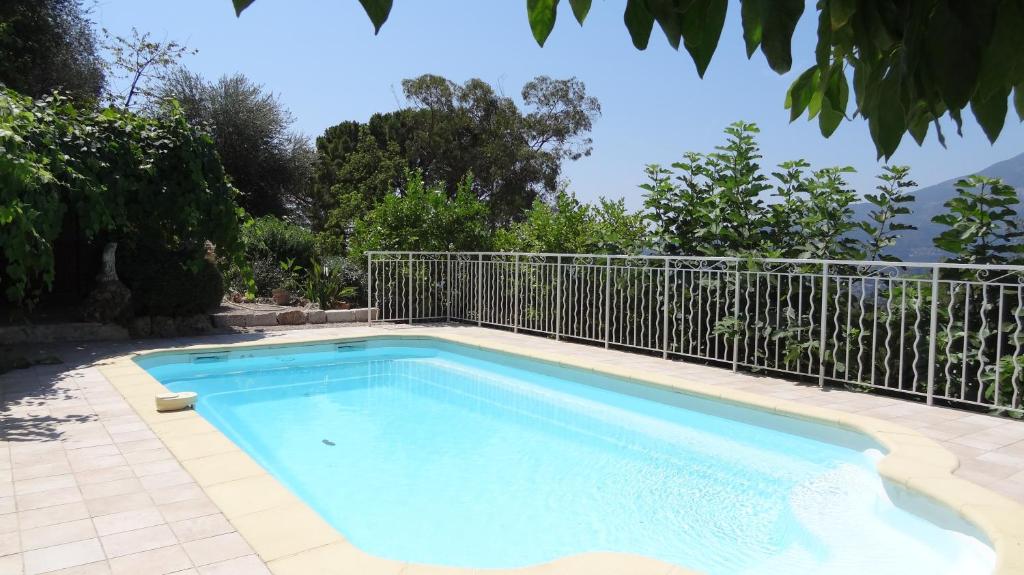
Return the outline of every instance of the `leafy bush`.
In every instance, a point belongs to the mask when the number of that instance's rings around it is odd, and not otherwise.
[[[300,285],[304,297],[309,301],[317,303],[321,309],[331,309],[340,299],[354,296],[356,292],[355,288],[344,284],[344,277],[340,270],[320,261],[314,260],[306,271]]]
[[[317,252],[318,239],[316,234],[298,225],[269,216],[248,220],[241,228],[241,240],[244,257],[252,271],[256,294],[260,296],[268,296],[273,289],[283,287],[289,278],[289,274],[282,270],[280,263],[291,260],[298,266],[306,267],[312,262]],[[236,266],[229,270],[227,279],[229,288],[242,292],[247,291],[241,272]]]
[[[362,261],[364,252],[374,250],[469,251],[485,249],[490,246],[490,234],[487,205],[472,193],[472,175],[467,175],[460,183],[454,197],[450,198],[441,185],[425,184],[420,172],[412,172],[407,175],[407,190],[405,196],[391,195],[386,197],[361,219],[357,222],[349,246],[351,256],[356,261]]]
[[[222,257],[234,258],[238,244],[238,211],[234,201],[235,191],[228,181],[209,136],[189,126],[174,106],[161,119],[142,117],[120,110],[82,111],[60,96],[32,100],[6,89],[0,92],[0,200],[0,259],[4,267],[0,277],[8,301],[29,306],[44,288],[50,287],[54,276],[53,243],[60,231],[64,214],[73,212],[87,240],[114,240],[129,246],[142,241],[161,250],[190,254],[202,261],[204,240],[212,242]]]
[[[123,282],[132,290],[132,301],[136,313],[142,315],[177,316],[204,313],[216,307],[221,301],[223,294],[223,279],[215,263],[200,253],[185,251],[173,252],[163,251],[158,248],[136,246],[118,257],[118,273]]]
[[[1024,245],[1020,242],[1024,234],[1024,228],[1019,221],[1016,206],[1021,202],[1014,188],[997,179],[974,175],[956,182],[957,195],[943,205],[950,211],[932,218],[934,222],[948,227],[933,240],[935,246],[954,255],[948,260],[957,263],[984,264],[1000,264],[1013,263],[1013,255],[1024,253]]]
[[[646,246],[647,227],[642,213],[628,212],[622,200],[615,202],[601,198],[597,205],[582,203],[571,193],[560,191],[552,205],[538,200],[527,213],[524,221],[497,231],[495,237],[495,249],[503,251],[565,253],[588,253],[631,254],[640,253]]]

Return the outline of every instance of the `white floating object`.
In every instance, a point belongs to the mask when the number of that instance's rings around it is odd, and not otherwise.
[[[192,408],[197,400],[197,393],[189,391],[174,393],[164,393],[156,395],[156,407],[159,412],[173,411]]]

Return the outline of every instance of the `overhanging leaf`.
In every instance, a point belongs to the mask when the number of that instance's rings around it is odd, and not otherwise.
[[[591,7],[591,0],[569,0],[574,16],[581,26],[583,24],[588,14]]]
[[[240,16],[242,12],[252,4],[256,0],[233,0],[233,4],[236,14],[236,16]]]
[[[743,0],[741,4],[741,18],[746,49],[747,57],[750,58],[761,43],[763,32],[763,22],[764,0]]]
[[[369,18],[374,26],[375,35],[376,35],[388,18],[393,4],[392,0],[359,0]]]
[[[699,76],[703,77],[710,62],[717,48],[727,12],[728,0],[694,0],[682,17],[682,31],[684,39],[684,45],[696,65]]]
[[[994,143],[1003,128],[1008,106],[1009,90],[999,91],[986,97],[979,95],[971,100],[971,109],[976,119],[990,141]]]
[[[833,30],[843,27],[850,19],[856,10],[857,0],[831,0],[829,4],[829,13],[831,26]]]
[[[534,36],[539,45],[543,46],[553,28],[556,18],[556,12],[558,0],[527,0],[527,7],[529,22]]]
[[[640,50],[646,49],[649,41],[654,22],[654,16],[645,8],[643,0],[627,0],[624,16],[624,21],[635,47]]]
[[[790,118],[791,122],[800,116],[807,108],[817,88],[819,69],[813,65],[803,73],[791,84],[786,97],[785,107],[790,110]]]
[[[791,43],[793,34],[797,23],[803,13],[805,4],[804,0],[776,0],[767,6],[763,15],[763,35],[761,43],[761,49],[772,69],[781,74],[789,71],[792,65]]]

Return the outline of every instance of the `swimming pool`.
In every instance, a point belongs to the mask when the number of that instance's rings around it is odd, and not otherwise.
[[[648,556],[708,573],[990,573],[996,556],[969,526],[941,507],[919,502],[929,521],[892,504],[888,495],[900,491],[884,484],[875,469],[880,448],[866,436],[839,428],[642,385],[588,371],[563,367],[435,340],[377,339],[361,342],[148,356],[137,362],[171,390],[199,392],[199,412],[246,451],[357,546],[370,554],[404,561],[470,567],[518,567],[590,551],[617,551]]]

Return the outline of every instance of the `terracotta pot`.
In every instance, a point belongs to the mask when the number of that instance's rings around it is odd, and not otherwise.
[[[282,288],[276,288],[272,290],[272,298],[274,302],[278,305],[287,305],[291,301],[292,297],[290,291],[286,289]]]
[[[351,308],[351,304],[348,302],[340,301],[335,303],[334,308],[335,309],[343,310],[347,310]]]

